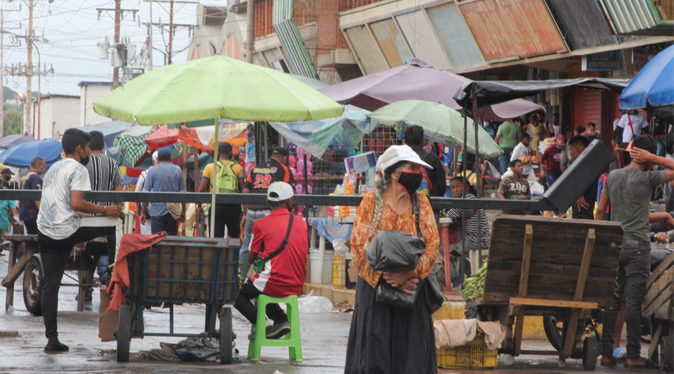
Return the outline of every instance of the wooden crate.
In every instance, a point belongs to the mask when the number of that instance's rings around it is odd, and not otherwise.
[[[643,315],[647,317],[653,317],[664,320],[674,321],[674,251],[655,269],[647,280],[645,294],[644,302],[642,306],[643,310]]]

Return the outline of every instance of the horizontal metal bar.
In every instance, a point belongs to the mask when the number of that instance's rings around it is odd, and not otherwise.
[[[179,337],[197,337],[202,335],[204,333],[200,334],[189,334],[183,333],[185,334],[177,333],[161,333],[143,332],[144,337],[145,336],[159,336],[174,337],[172,336]]]
[[[146,202],[211,203],[211,193],[173,192],[139,192],[105,191],[91,191],[85,193],[85,199],[92,201],[107,201],[124,202],[129,201]],[[434,197],[430,199],[433,209],[447,209],[454,208],[500,210],[524,210],[528,211],[557,210],[547,199],[523,201],[515,200],[485,199],[461,199]],[[294,205],[332,206],[333,205],[358,206],[362,200],[361,196],[302,195],[301,195],[297,195],[293,200]],[[266,204],[266,196],[262,194],[217,194],[216,201],[220,204]],[[0,191],[0,200],[41,200],[41,190],[15,190],[5,189]]]

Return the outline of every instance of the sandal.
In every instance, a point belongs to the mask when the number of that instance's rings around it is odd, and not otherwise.
[[[659,367],[658,366],[654,364],[652,360],[649,359],[645,359],[643,364],[629,364],[625,363],[624,366],[625,368],[646,369],[656,369]]]
[[[606,362],[603,357],[600,362],[600,365],[603,366],[611,367],[616,366],[616,362],[615,358],[611,357],[606,359],[608,359]]]

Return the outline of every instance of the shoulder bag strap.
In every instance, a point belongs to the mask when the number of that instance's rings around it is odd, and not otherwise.
[[[633,137],[635,135],[632,122],[631,117],[629,114],[627,114],[628,118],[628,120],[632,133]]]
[[[287,244],[292,228],[293,220],[294,216],[291,212],[289,219],[287,231],[286,235],[283,241],[277,250],[262,260],[266,262],[269,261],[278,255],[283,251]]]
[[[160,177],[160,179],[164,188],[164,192],[168,192],[163,180],[159,167],[159,165],[156,166],[157,170]]]

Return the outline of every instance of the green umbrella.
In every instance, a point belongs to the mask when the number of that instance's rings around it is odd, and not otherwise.
[[[406,125],[418,125],[424,128],[425,136],[437,142],[463,147],[464,139],[464,119],[460,113],[442,104],[418,100],[403,100],[385,106],[371,113],[368,117],[376,123],[395,127],[398,132]],[[486,158],[496,157],[502,153],[501,149],[481,125],[478,129],[479,145],[479,154]],[[467,120],[467,144],[466,148],[468,152],[475,153],[475,133],[472,118]]]
[[[144,74],[117,88],[93,104],[95,112],[106,117],[131,122],[135,121],[141,125],[157,125],[215,119],[220,117],[240,121],[269,121],[290,122],[302,120],[317,120],[342,115],[343,107],[319,92],[287,74],[272,69],[250,64],[218,54],[210,57],[162,67]],[[217,178],[213,180],[212,211],[212,228],[215,215],[215,193],[217,186]],[[215,138],[218,139],[219,126],[215,126]],[[215,147],[214,159],[218,159],[218,147]],[[207,126],[211,121],[204,121]]]
[[[287,74],[272,69],[250,64],[218,54],[207,58],[161,67],[135,78],[93,103],[95,112],[103,116],[130,122],[136,121],[139,125],[157,125],[211,119],[220,117],[241,121],[270,121],[289,122],[301,120],[312,120],[336,117],[342,113],[342,106],[310,87]]]

